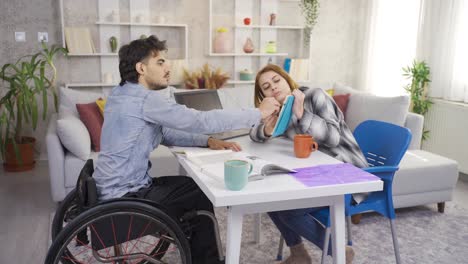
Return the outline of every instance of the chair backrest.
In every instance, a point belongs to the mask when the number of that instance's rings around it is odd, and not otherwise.
[[[87,207],[92,206],[97,203],[97,190],[95,181],[92,177],[94,170],[93,159],[88,159],[80,172],[76,186],[77,195],[79,200],[80,206]]]
[[[354,135],[356,140],[368,162],[370,167],[379,166],[398,166],[409,145],[411,138],[411,133],[409,129],[389,123],[375,120],[367,120],[358,125],[354,131]]]

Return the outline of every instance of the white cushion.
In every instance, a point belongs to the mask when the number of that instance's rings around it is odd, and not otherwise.
[[[389,97],[383,97],[366,94],[352,94],[349,101],[345,120],[352,132],[361,122],[372,119],[392,123],[400,126],[404,126],[404,124],[410,103],[410,100],[408,96]]]
[[[100,93],[85,91],[79,91],[63,87],[60,87],[59,92],[59,105],[62,109],[67,108],[77,117],[79,117],[79,115],[76,108],[76,104],[90,103],[97,100],[99,97],[104,98],[104,94]]]
[[[338,83],[334,83],[335,94],[342,94],[349,93],[351,94],[345,116],[345,120],[352,132],[361,122],[372,119],[392,123],[400,126],[404,126],[410,103],[410,99],[408,96],[386,97],[377,96],[361,91],[356,90],[348,86],[342,85]]]
[[[349,94],[360,93],[367,93],[367,92],[360,90],[355,89],[351,87],[338,82],[335,82],[333,85],[334,94],[344,94],[351,93]]]
[[[75,116],[70,112],[69,113],[66,109],[60,108],[59,117],[57,121],[57,134],[61,142],[65,148],[76,156],[85,161],[89,156],[91,152],[91,142],[89,133],[87,129],[80,119]]]

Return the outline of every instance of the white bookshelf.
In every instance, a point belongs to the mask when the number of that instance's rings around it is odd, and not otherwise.
[[[289,25],[277,25],[273,26],[267,25],[236,25],[236,28],[253,29],[299,29],[301,30],[305,28],[303,26]]]
[[[282,56],[286,56],[289,54],[287,53],[213,53],[213,52],[209,54],[209,56],[228,57],[259,57],[264,56],[273,57]]]
[[[228,81],[228,85],[239,86],[252,85],[255,81],[239,81],[239,71],[246,69],[256,72],[269,62],[282,66],[285,58],[289,57],[305,59],[309,59],[310,55],[308,50],[304,49],[303,45],[304,41],[304,26],[300,23],[294,23],[288,24],[289,21],[288,16],[293,15],[284,11],[284,7],[288,8],[297,6],[298,12],[293,16],[301,16],[299,5],[300,0],[234,0],[234,9],[232,15],[233,19],[231,23],[215,21],[221,16],[227,16],[226,13],[217,14],[216,5],[220,5],[219,1],[227,1],[225,0],[209,0],[209,35],[208,56],[213,57],[226,57],[226,59],[232,59],[234,66],[231,74],[232,79]],[[233,30],[232,35],[233,43],[233,51],[228,53],[215,53],[213,49],[213,43],[216,33],[215,28],[221,26]],[[253,53],[244,53],[243,46],[247,37],[253,40],[255,49]],[[275,41],[277,42],[277,53],[266,53],[265,48],[268,41]],[[285,43],[284,39],[279,39],[283,31],[287,31],[294,35],[292,43],[297,45]],[[275,25],[269,25],[267,19],[271,13],[277,14],[277,20]],[[252,24],[248,25],[242,24],[245,17],[251,18]],[[297,81],[296,82],[305,84],[310,83],[309,79]],[[310,62],[307,74],[310,80]],[[279,17],[284,18],[279,22]],[[282,45],[278,45],[281,40]]]
[[[65,84],[66,87],[73,88],[99,87],[103,88],[117,85],[120,78],[118,56],[118,52],[111,52],[109,41],[110,37],[115,36],[118,41],[118,48],[132,40],[137,39],[144,35],[148,36],[154,34],[158,35],[161,30],[167,35],[171,36],[170,40],[180,44],[177,46],[172,46],[168,53],[169,59],[176,59],[181,61],[187,65],[189,53],[188,42],[188,25],[181,23],[173,23],[174,21],[166,23],[157,23],[153,21],[158,13],[152,6],[155,0],[133,0],[129,1],[127,6],[122,5],[121,0],[94,0],[97,10],[97,17],[96,21],[87,21],[85,27],[96,27],[92,30],[97,30],[97,39],[92,39],[96,48],[96,53],[70,53],[68,56],[75,59],[98,58],[100,63],[99,81],[81,82],[69,82]],[[59,0],[62,38],[62,46],[66,47],[65,29],[69,24],[67,23],[69,18],[65,17],[64,1],[65,2],[74,0]],[[104,76],[112,75],[112,82],[108,83],[104,82]],[[117,22],[110,16],[114,13],[118,14]],[[120,20],[122,14],[129,16]],[[77,26],[75,23],[71,26]]]

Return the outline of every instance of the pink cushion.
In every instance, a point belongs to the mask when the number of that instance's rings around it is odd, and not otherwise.
[[[342,112],[345,118],[346,115],[346,112],[348,105],[350,95],[348,92],[347,94],[335,95],[334,94],[333,98],[338,107]]]
[[[100,150],[100,144],[101,132],[103,124],[104,119],[100,112],[99,108],[95,101],[87,104],[76,104],[76,107],[79,114],[81,120],[85,125],[90,135],[91,139],[92,147],[94,151],[99,152]]]

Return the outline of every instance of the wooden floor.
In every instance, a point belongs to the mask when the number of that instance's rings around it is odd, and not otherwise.
[[[28,263],[43,263],[49,242],[49,231],[50,215],[55,209],[55,203],[51,200],[48,173],[47,161],[39,161],[35,169],[26,173],[6,173],[0,167],[0,263],[12,263],[17,264]],[[468,177],[465,176],[461,177],[457,185],[454,198],[458,204],[468,204]]]

